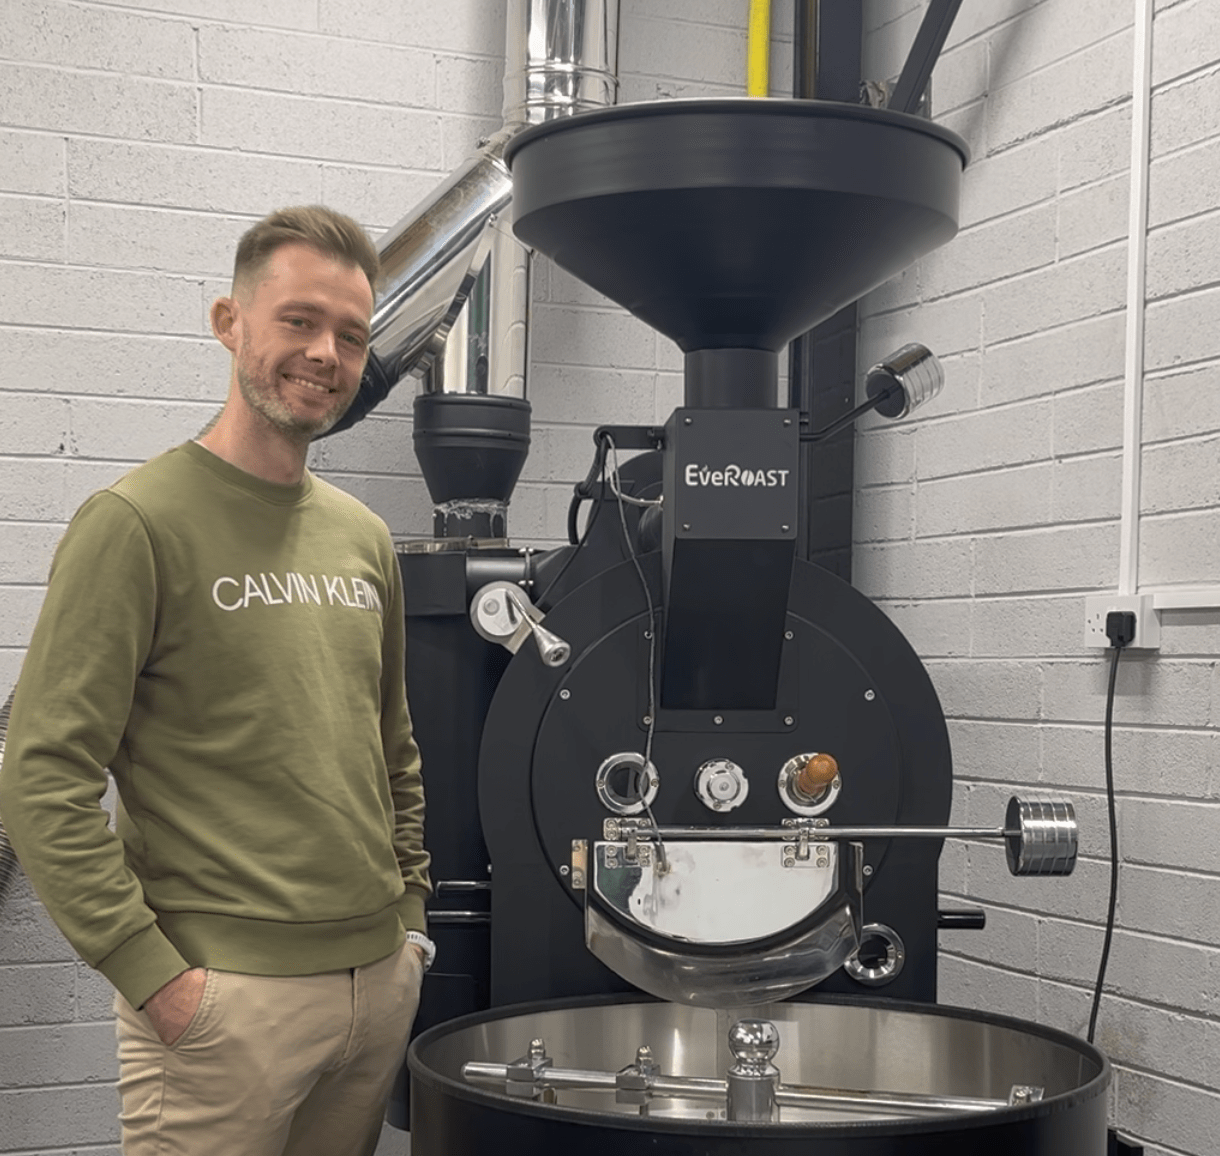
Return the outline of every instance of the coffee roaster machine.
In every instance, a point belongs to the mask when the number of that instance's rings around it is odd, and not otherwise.
[[[825,435],[776,402],[778,355],[786,342],[954,236],[965,144],[951,132],[907,114],[815,101],[713,100],[622,106],[546,123],[510,143],[516,235],[674,341],[685,354],[685,401],[662,426],[599,428],[590,451],[595,464],[574,498],[574,545],[543,552],[514,550],[494,532],[526,455],[522,401],[452,394],[416,406],[416,448],[438,511],[438,536],[401,553],[408,608],[408,691],[425,762],[435,894],[429,921],[439,949],[410,1054],[410,1127],[416,1156],[510,1151],[624,1153],[978,1153],[1102,1156],[1109,1066],[1094,1048],[1055,1029],[937,1006],[937,928],[981,925],[981,913],[940,911],[936,867],[945,838],[995,839],[1016,875],[1068,875],[1076,859],[1076,822],[1066,801],[1014,798],[990,828],[950,829],[951,755],[943,713],[926,672],[896,626],[851,586],[796,555],[801,443]],[[869,372],[865,407],[899,418],[939,388],[940,367],[928,351],[912,345]],[[391,1119],[407,1127],[403,1095]]]

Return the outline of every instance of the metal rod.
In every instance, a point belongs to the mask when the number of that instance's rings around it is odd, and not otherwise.
[[[428,912],[428,922],[437,925],[462,925],[489,924],[491,920],[491,913],[486,911],[462,910],[454,910],[450,911],[442,910],[433,910]]]
[[[992,1111],[1008,1105],[1006,1100],[902,1092],[837,1089],[781,1084],[776,1091],[776,1102],[784,1107],[831,1107],[852,1111],[884,1109],[931,1113]],[[657,1098],[724,1099],[727,1094],[727,1080],[716,1078],[658,1075],[647,1078],[646,1087],[638,1090]],[[614,1072],[551,1067],[537,1072],[533,1080],[520,1081],[540,1089],[618,1091],[618,1074]],[[510,1083],[509,1065],[470,1061],[463,1065],[462,1074],[467,1081]]]
[[[850,1090],[838,1090],[781,1084],[776,1093],[776,1101],[782,1106],[811,1106],[836,1107],[850,1110],[895,1109],[904,1111],[936,1113],[961,1111],[968,1112],[988,1112],[1008,1105],[1006,1100],[927,1095],[919,1093],[881,1092]]]
[[[801,443],[813,443],[825,440],[854,422],[860,417],[875,409],[901,388],[897,384],[874,395],[847,413],[842,415],[821,429],[800,433]]]
[[[1022,832],[1001,827],[976,828],[879,826],[873,827],[780,828],[762,827],[704,828],[662,826],[658,829],[660,837],[665,840],[715,841],[758,840],[792,842],[805,834],[810,842],[819,842],[881,838],[959,838],[992,839],[1019,838]],[[634,828],[637,839],[653,839],[653,829],[649,827]]]
[[[533,1083],[538,1087],[574,1090],[602,1090],[615,1091],[617,1087],[617,1075],[613,1072],[574,1069],[546,1068],[536,1074],[534,1080],[520,1082]],[[463,1065],[462,1074],[465,1079],[488,1082],[513,1082],[509,1074],[509,1065],[470,1061]]]
[[[727,1081],[719,1078],[688,1077],[659,1075],[653,1077],[649,1083],[648,1091],[657,1096],[680,1098],[703,1099],[724,1099],[727,1095]]]
[[[909,54],[889,101],[889,107],[899,112],[912,113],[919,104],[961,4],[961,0],[931,0],[917,33]]]

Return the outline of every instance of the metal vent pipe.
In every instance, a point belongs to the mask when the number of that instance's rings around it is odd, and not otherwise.
[[[511,233],[512,181],[502,155],[507,142],[526,126],[616,102],[619,0],[508,0],[503,124],[455,171],[381,239],[378,246],[383,266],[383,290],[373,317],[373,347],[391,385],[409,375],[419,380],[421,392],[416,402],[416,449],[437,511],[436,536],[504,536],[504,510],[529,448],[529,408],[525,396],[529,345],[530,253]]]

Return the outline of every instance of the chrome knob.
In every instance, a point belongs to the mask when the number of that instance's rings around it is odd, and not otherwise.
[[[734,1069],[751,1074],[761,1074],[769,1068],[780,1047],[780,1036],[775,1026],[771,1021],[746,1019],[738,1021],[730,1028],[728,1035],[729,1048],[735,1059]]]
[[[708,809],[719,811],[731,810],[741,805],[748,795],[749,783],[742,768],[728,759],[712,759],[701,765],[696,774],[695,785],[696,794]]]

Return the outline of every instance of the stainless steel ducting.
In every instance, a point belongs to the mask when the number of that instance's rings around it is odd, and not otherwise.
[[[382,239],[383,293],[373,318],[373,348],[391,383],[412,375],[422,387],[415,403],[414,446],[435,507],[434,537],[502,540],[507,534],[507,504],[528,452],[530,423],[526,384],[529,354],[530,252],[511,232],[512,179],[502,156],[509,141],[524,127],[615,103],[617,87],[618,0],[508,0],[503,126],[480,144],[472,156]]]
[[[512,237],[509,213],[513,184],[502,154],[508,141],[525,126],[615,103],[617,89],[618,0],[508,0],[503,124],[452,174],[384,236],[378,245],[383,267],[383,292],[373,318],[373,347],[393,377],[416,376],[427,392],[457,392],[524,397],[528,349],[529,251]]]

